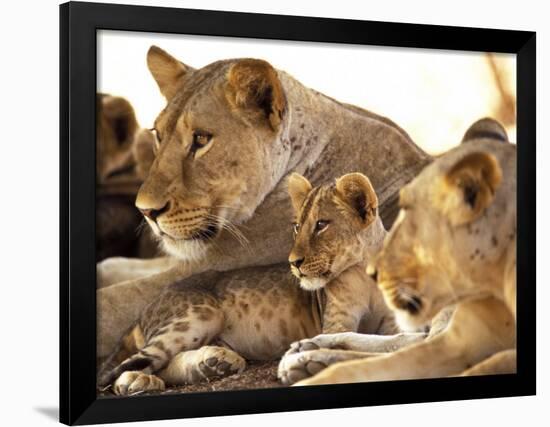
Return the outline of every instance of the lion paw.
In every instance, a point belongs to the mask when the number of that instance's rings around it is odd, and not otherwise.
[[[308,338],[297,341],[292,343],[287,351],[285,355],[299,353],[307,351],[317,350],[322,349],[346,349],[342,339],[345,334],[340,333],[338,334],[321,334],[316,336],[312,338]]]
[[[323,352],[315,351],[316,350],[297,353],[285,354],[279,364],[278,371],[278,377],[283,384],[289,385],[314,375],[327,367],[330,363],[324,356]]]
[[[161,391],[165,390],[165,384],[163,380],[154,375],[146,374],[140,371],[126,371],[116,380],[113,386],[113,390],[115,394],[124,396],[129,395],[133,395],[141,392],[150,391]]]
[[[203,377],[204,378],[208,378],[220,376],[225,376],[243,372],[246,366],[246,361],[242,357],[232,350],[222,347],[212,346],[202,347],[198,365],[198,369]]]

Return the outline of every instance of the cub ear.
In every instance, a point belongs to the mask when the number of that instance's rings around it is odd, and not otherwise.
[[[182,63],[160,48],[154,45],[149,48],[147,55],[147,65],[159,88],[162,94],[166,99],[168,101],[174,96],[179,88],[184,77],[188,72],[193,70],[192,68]]]
[[[100,95],[101,105],[100,111],[109,127],[112,131],[118,145],[122,145],[133,140],[135,134],[138,128],[138,125],[134,110],[130,103],[125,98],[106,95]]]
[[[497,121],[491,118],[484,118],[477,121],[469,127],[464,136],[461,143],[466,143],[473,140],[477,139],[486,138],[493,139],[504,142],[509,142],[507,133],[503,126]]]
[[[305,199],[309,193],[312,189],[312,185],[306,178],[301,175],[297,173],[292,173],[288,179],[288,192],[290,197],[291,203],[295,212],[298,213]]]
[[[341,177],[336,180],[336,190],[339,198],[357,214],[365,225],[369,225],[374,219],[377,213],[378,203],[378,199],[369,179],[364,175],[360,173],[350,173]]]
[[[453,227],[469,223],[477,219],[492,202],[496,192],[502,180],[502,171],[497,159],[491,154],[483,152],[475,152],[467,155],[452,166],[442,179],[436,192],[435,204],[443,214],[447,216]]]
[[[230,103],[237,107],[251,109],[258,109],[265,117],[273,130],[277,130],[283,117],[286,107],[286,100],[282,86],[275,69],[266,61],[255,59],[243,59],[232,65],[228,73],[227,97]]]

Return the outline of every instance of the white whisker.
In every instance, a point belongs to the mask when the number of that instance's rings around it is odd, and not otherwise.
[[[250,242],[242,232],[232,223],[227,219],[217,215],[213,214],[206,214],[206,218],[216,221],[217,225],[224,229],[238,241],[240,245],[246,249],[250,249]]]

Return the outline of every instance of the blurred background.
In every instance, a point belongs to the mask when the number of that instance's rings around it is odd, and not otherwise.
[[[394,48],[337,44],[313,43],[163,34],[141,33],[98,30],[98,56],[97,91],[124,97],[133,105],[140,127],[151,127],[156,116],[166,104],[146,66],[146,53],[151,44],[156,44],[186,64],[198,68],[220,59],[243,57],[260,58],[291,74],[305,85],[343,102],[354,104],[390,118],[406,130],[417,144],[432,154],[438,154],[458,144],[468,126],[481,117],[490,116],[497,119],[506,127],[511,141],[515,142],[516,120],[516,55],[403,48]]]

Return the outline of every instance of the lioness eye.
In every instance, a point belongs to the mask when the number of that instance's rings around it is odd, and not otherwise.
[[[316,223],[315,227],[315,231],[318,233],[325,230],[328,226],[329,225],[329,221],[325,220],[318,220]]]
[[[190,150],[193,153],[200,149],[204,147],[210,142],[212,138],[212,134],[209,133],[204,131],[195,131],[193,134],[193,139]]]
[[[293,223],[293,230],[295,235],[297,235],[299,230],[299,224],[297,223]]]

